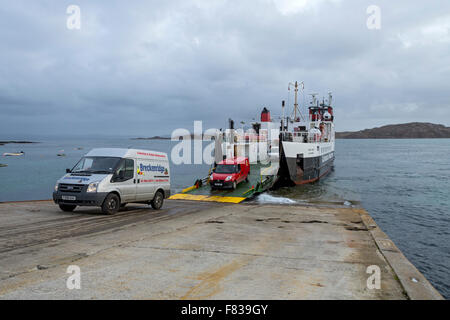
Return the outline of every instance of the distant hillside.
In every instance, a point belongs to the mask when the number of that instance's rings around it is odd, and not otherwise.
[[[427,138],[450,138],[450,127],[438,124],[414,122],[404,124],[388,125],[371,129],[367,129],[353,132],[336,132],[336,139],[404,139]]]
[[[151,137],[143,137],[133,138],[130,140],[168,140],[172,139],[170,137],[160,136],[155,136]]]
[[[145,137],[131,138],[131,140],[171,140],[171,136],[167,135],[164,136]],[[193,140],[202,140],[204,139],[208,141],[212,139],[214,139],[214,135],[203,133],[202,135],[198,135],[190,134],[190,139]],[[189,135],[185,135],[187,136],[181,136],[181,138],[185,139],[189,138]]]

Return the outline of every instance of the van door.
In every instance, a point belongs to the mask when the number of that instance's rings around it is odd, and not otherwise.
[[[138,201],[148,201],[152,200],[156,191],[155,182],[155,175],[159,169],[158,165],[155,160],[141,159],[137,159],[137,189],[136,196]]]
[[[137,187],[135,175],[135,159],[122,159],[119,164],[117,169],[111,180],[111,185],[119,191],[121,196],[121,203],[131,202],[136,200],[136,189]]]
[[[243,181],[244,179],[244,166],[240,164],[237,165],[238,170],[237,179],[236,179],[238,183]]]

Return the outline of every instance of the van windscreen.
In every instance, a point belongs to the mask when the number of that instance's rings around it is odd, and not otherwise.
[[[216,166],[215,173],[222,174],[230,174],[240,172],[239,165],[228,165],[220,164]]]
[[[73,173],[77,173],[108,174],[113,173],[119,162],[122,158],[114,157],[83,157],[75,166],[72,170]]]

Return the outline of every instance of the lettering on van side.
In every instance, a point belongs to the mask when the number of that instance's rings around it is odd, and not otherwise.
[[[163,173],[168,172],[167,169],[160,165],[152,166],[154,165],[146,165],[140,164],[140,168],[139,166],[140,171],[157,172]]]
[[[151,153],[137,152],[137,154],[142,155],[149,156],[160,157],[165,158],[165,155],[163,155]]]

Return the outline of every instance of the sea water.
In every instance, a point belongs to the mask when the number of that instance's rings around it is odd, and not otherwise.
[[[281,188],[261,195],[254,200],[263,203],[325,203],[363,206],[410,260],[446,298],[450,298],[450,276],[448,272],[450,261],[450,139],[425,139],[385,140],[336,140],[335,168],[328,176],[317,183],[289,188]],[[176,142],[165,140],[132,140],[126,137],[105,137],[101,138],[42,138],[38,144],[16,145],[12,144],[0,146],[0,153],[24,151],[26,155],[19,157],[0,157],[0,162],[9,165],[0,169],[0,201],[50,199],[55,183],[65,172],[65,168],[72,168],[81,157],[92,148],[103,147],[139,148],[163,151],[169,153]],[[172,191],[177,192],[185,187],[193,184],[196,178],[206,176],[210,165],[171,165],[171,177]],[[62,153],[66,155],[58,158],[57,153]]]

